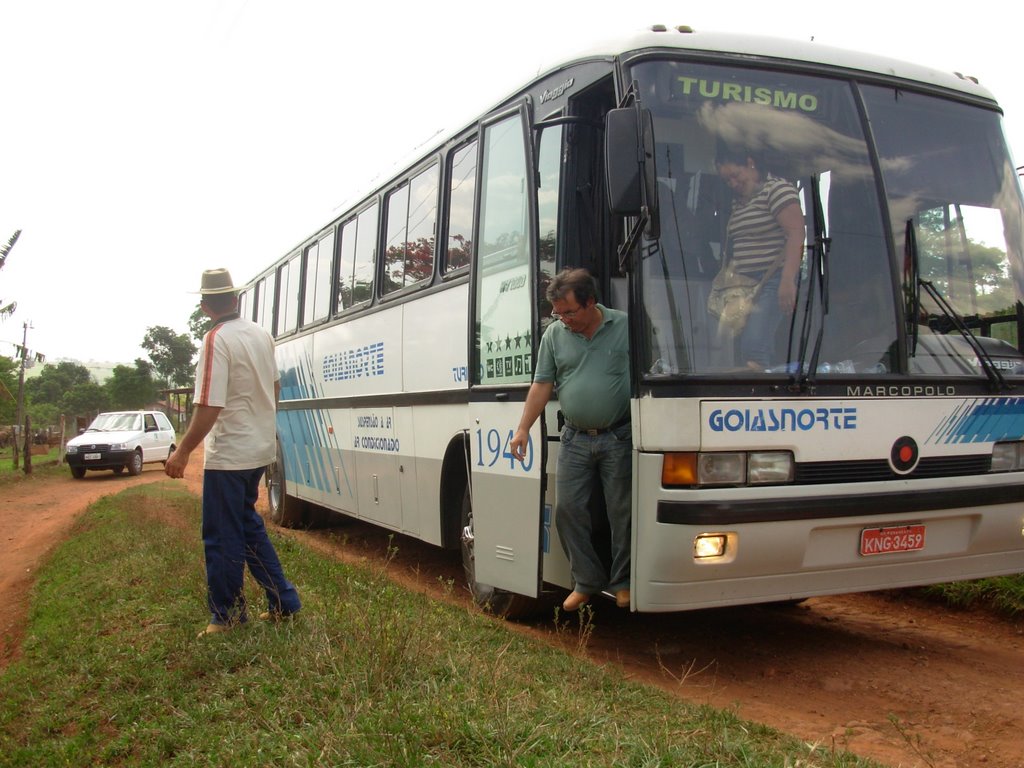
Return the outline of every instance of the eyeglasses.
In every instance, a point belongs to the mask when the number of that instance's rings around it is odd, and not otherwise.
[[[576,309],[561,313],[552,311],[550,315],[553,319],[558,320],[562,319],[567,320],[571,320],[576,316],[578,312],[582,311],[586,307],[577,307]]]

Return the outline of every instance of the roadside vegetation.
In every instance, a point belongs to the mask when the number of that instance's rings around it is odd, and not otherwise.
[[[32,475],[38,479],[58,476],[61,472],[68,473],[67,466],[57,466],[60,458],[60,446],[54,446],[44,454],[36,454],[31,457],[32,465]],[[24,459],[23,455],[16,470],[13,465],[13,448],[0,449],[0,487],[32,478],[25,475],[24,470]]]
[[[922,593],[930,599],[938,601],[950,607],[963,609],[974,608],[988,609],[1007,617],[1024,617],[1024,574],[936,585],[921,589]]]
[[[517,634],[497,619],[399,588],[382,567],[352,567],[322,556],[287,538],[274,537],[289,576],[301,586],[305,609],[295,621],[276,625],[254,621],[227,634],[195,639],[205,620],[198,499],[164,483],[125,490],[93,505],[38,577],[21,657],[0,674],[0,765],[149,765],[568,766],[868,766],[874,764],[822,746],[803,743],[725,712],[687,704],[663,692],[629,682],[618,673]],[[253,615],[262,609],[257,586],[246,586]],[[568,624],[561,629],[584,645],[587,631]]]

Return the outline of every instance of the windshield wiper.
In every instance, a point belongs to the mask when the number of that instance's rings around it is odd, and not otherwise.
[[[814,244],[810,247],[811,261],[808,271],[809,284],[799,342],[797,365],[791,376],[790,387],[804,391],[814,389],[824,330],[824,320],[829,311],[828,280],[828,267],[831,239],[827,234],[820,192],[820,174],[811,174],[810,179],[812,202],[812,221],[814,232]],[[811,315],[816,284],[821,300],[820,310],[817,315],[818,327],[810,357],[805,368],[813,323],[816,318]],[[796,322],[795,309],[790,326],[790,352],[792,348],[793,329]]]
[[[912,342],[911,356],[916,352],[919,325],[918,320],[921,316],[921,301],[920,292],[922,288],[936,304],[945,317],[967,342],[974,352],[994,391],[999,391],[1011,388],[978,338],[939,290],[932,281],[921,279],[919,269],[919,253],[917,248],[916,233],[913,219],[909,218],[906,225],[905,244],[905,252],[913,272],[912,316],[910,317]]]

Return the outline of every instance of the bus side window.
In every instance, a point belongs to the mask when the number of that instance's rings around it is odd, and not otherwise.
[[[386,199],[385,228],[386,236],[383,272],[383,292],[387,293],[429,280],[433,275],[435,234],[437,217],[438,167],[434,164],[389,194]]]
[[[358,304],[368,302],[373,294],[374,253],[375,248],[378,204],[374,204],[363,210],[357,217],[346,222],[341,229],[341,242],[339,250],[339,264],[337,288],[337,310],[341,312],[350,309]]]
[[[297,254],[283,265],[279,271],[278,286],[279,293],[278,306],[278,315],[276,329],[278,335],[288,334],[296,329],[299,307],[300,273],[301,256]]]
[[[304,303],[301,322],[303,326],[322,320],[329,315],[330,309],[331,274],[333,262],[334,240],[334,232],[332,228],[306,249],[306,255],[304,285]]]
[[[446,274],[467,266],[470,262],[473,215],[475,200],[477,157],[477,142],[475,139],[458,150],[449,157],[447,172],[448,186],[446,191],[447,197],[447,238],[445,260],[443,270]]]
[[[273,320],[274,316],[276,273],[272,272],[267,277],[258,283],[257,292],[256,322],[269,333],[273,334],[274,326]]]

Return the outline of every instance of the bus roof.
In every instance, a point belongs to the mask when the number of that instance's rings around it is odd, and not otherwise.
[[[601,57],[621,57],[627,60],[634,55],[654,49],[669,49],[768,58],[790,63],[816,64],[904,79],[951,90],[994,101],[993,95],[973,78],[954,72],[947,72],[927,66],[862,52],[828,46],[810,41],[712,31],[699,31],[686,26],[670,27],[654,25],[633,34],[603,41],[587,47],[569,60],[563,58],[549,67],[542,67],[540,71],[549,73],[566,65],[567,61]]]

